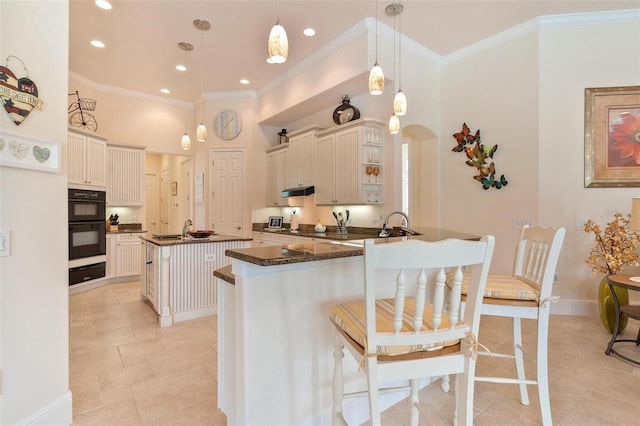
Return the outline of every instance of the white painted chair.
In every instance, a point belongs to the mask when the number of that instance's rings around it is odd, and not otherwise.
[[[565,235],[565,228],[526,227],[522,229],[520,240],[516,249],[513,276],[489,275],[485,290],[481,308],[481,314],[513,318],[513,352],[508,354],[482,352],[478,354],[511,359],[515,360],[516,377],[482,377],[476,376],[475,380],[479,382],[487,382],[519,384],[520,400],[523,405],[529,405],[527,385],[537,385],[541,409],[542,421],[544,425],[552,425],[548,381],[547,346],[550,303],[557,301],[557,297],[551,295],[555,271]],[[537,320],[537,345],[536,354],[532,355],[523,348],[521,325],[521,318]],[[523,353],[534,360],[537,365],[536,380],[526,380]],[[463,301],[462,308],[464,313],[465,282],[463,285]]]
[[[437,242],[427,242],[415,240],[377,244],[372,240],[366,240],[364,248],[364,293],[365,299],[333,306],[331,310],[331,320],[336,327],[335,364],[333,383],[333,424],[346,424],[343,414],[342,402],[344,397],[368,395],[371,420],[372,425],[380,425],[379,394],[394,391],[409,391],[411,425],[418,425],[418,394],[420,378],[456,374],[456,410],[453,424],[471,424],[473,417],[473,395],[477,342],[475,337],[479,328],[481,296],[483,292],[495,242],[493,236],[485,236],[480,241],[448,240]],[[343,390],[342,363],[345,345],[367,376],[368,391],[345,394]],[[471,270],[465,321],[458,317],[461,300],[462,266]],[[449,269],[454,271],[453,290],[445,297],[446,273]],[[379,385],[395,381],[404,386],[383,389]],[[453,306],[452,314],[447,314],[445,306]],[[391,297],[376,299],[376,295]]]

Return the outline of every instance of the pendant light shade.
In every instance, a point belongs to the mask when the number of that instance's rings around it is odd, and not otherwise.
[[[388,126],[390,134],[396,134],[399,132],[400,126],[400,121],[397,115],[395,113],[390,117]]]
[[[376,61],[376,62],[370,72],[368,85],[370,94],[373,95],[379,95],[383,93],[385,80],[383,71]]]
[[[393,105],[394,107],[394,114],[398,116],[402,116],[406,114],[407,106],[407,99],[403,91],[400,89],[395,96]]]
[[[197,128],[197,140],[200,142],[206,142],[207,138],[207,130],[205,125],[201,122]]]
[[[289,49],[287,36],[284,27],[279,24],[279,18],[271,30],[268,42],[268,50],[269,58],[272,63],[282,63],[286,62],[288,55],[288,49]]]
[[[201,35],[201,68],[200,72],[201,76],[200,88],[201,96],[203,96],[203,80],[204,72],[203,68],[204,58],[205,53],[204,52],[203,37],[204,31],[210,30],[211,26],[209,22],[205,20],[197,19],[193,21],[193,25],[200,31]],[[207,142],[207,131],[206,127],[201,120],[196,132],[196,137],[199,142]]]
[[[181,145],[183,150],[190,150],[191,144],[191,143],[190,139],[188,135],[185,130],[185,132],[181,139]]]
[[[375,24],[375,51],[376,57],[374,65],[371,70],[369,76],[368,85],[369,91],[371,95],[379,95],[383,93],[385,80],[383,71],[381,67],[378,63],[378,4],[377,0],[376,0],[375,5],[375,15],[376,19]]]

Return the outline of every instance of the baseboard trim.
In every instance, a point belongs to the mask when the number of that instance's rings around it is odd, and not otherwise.
[[[44,426],[59,425],[71,425],[73,420],[72,407],[72,395],[71,391],[67,391],[66,393],[57,399],[43,407],[39,410],[19,423],[21,425],[40,425]]]

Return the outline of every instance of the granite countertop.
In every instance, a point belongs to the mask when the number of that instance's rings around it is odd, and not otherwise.
[[[319,243],[289,244],[261,247],[257,247],[238,249],[228,249],[224,252],[228,257],[233,258],[261,266],[271,266],[339,258],[363,255],[364,238],[355,238],[344,241],[330,241]],[[480,236],[438,228],[415,228],[420,235],[405,237],[376,238],[376,244],[399,241],[406,239],[415,239],[425,241],[438,241],[450,238],[456,238],[472,240],[478,240]],[[365,238],[375,238],[371,235],[367,235]]]
[[[161,239],[155,238],[151,235],[147,234],[146,236],[141,236],[140,239],[154,244],[160,246],[168,246],[188,244],[214,243],[218,242],[237,241],[250,241],[253,239],[234,236],[233,235],[217,234],[211,235],[210,237],[204,238],[182,237],[174,239]]]

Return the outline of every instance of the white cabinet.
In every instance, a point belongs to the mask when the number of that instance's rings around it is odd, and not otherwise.
[[[114,264],[115,270],[114,272],[116,277],[138,275],[141,273],[142,253],[142,242],[139,238],[139,234],[133,233],[128,233],[124,234],[115,234],[115,259]]]
[[[252,234],[253,240],[251,246],[254,247],[259,247],[279,245],[286,244],[296,244],[304,242],[308,239],[304,237],[300,237],[289,235],[278,234],[277,232],[264,232],[254,231]]]
[[[316,132],[325,128],[315,126],[303,128],[297,132],[292,132],[289,138],[288,155],[288,187],[297,187],[314,185],[315,171],[315,146]]]
[[[106,257],[105,264],[106,262],[105,274],[105,278],[110,278],[114,276],[115,272],[115,256],[116,238],[116,234],[106,234]]]
[[[288,187],[287,163],[288,159],[288,151],[285,145],[267,153],[266,174],[266,202],[267,206],[273,206],[277,207],[288,206],[288,200],[282,197],[281,192]]]
[[[316,141],[315,159],[316,165],[315,185],[316,205],[337,205],[379,203],[383,203],[382,184],[382,161],[383,157],[382,142],[382,131],[383,123],[371,120],[358,120],[351,123],[327,130],[318,134]],[[369,161],[375,159],[378,170],[377,183],[370,183],[368,179],[374,176],[366,174],[368,170],[373,171],[373,164],[371,169],[366,168]]]
[[[144,205],[144,165],[145,154],[144,149],[107,145],[107,189],[106,200],[108,205],[113,206],[140,206]]]
[[[97,186],[102,187],[106,187],[106,140],[80,133],[74,132],[69,132],[67,144],[67,179],[69,184],[93,187]]]

